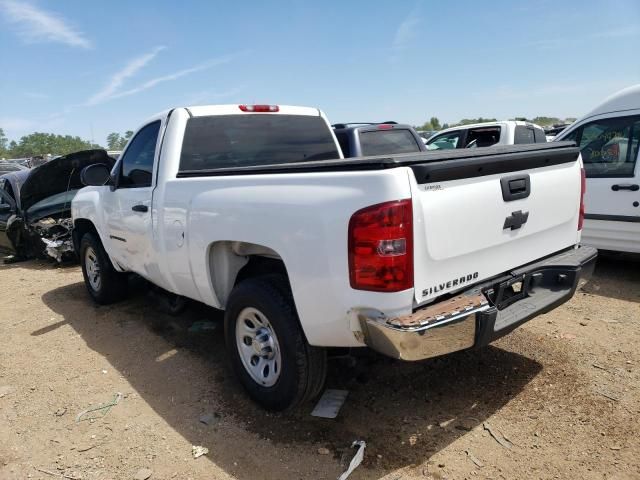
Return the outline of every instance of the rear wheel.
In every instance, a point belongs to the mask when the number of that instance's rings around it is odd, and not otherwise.
[[[126,296],[127,286],[127,279],[126,274],[118,272],[114,269],[100,241],[94,233],[87,233],[81,238],[80,251],[80,259],[86,288],[93,299],[100,304],[108,304],[113,303],[122,299]]]
[[[268,410],[281,411],[295,406],[317,395],[322,389],[326,375],[326,354],[324,349],[308,345],[301,329],[289,287],[284,277],[277,275],[266,275],[245,280],[235,287],[228,300],[225,315],[225,334],[227,347],[235,372],[252,399]]]

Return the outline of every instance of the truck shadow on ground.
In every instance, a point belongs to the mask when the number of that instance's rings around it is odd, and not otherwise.
[[[300,452],[312,452],[318,460],[316,449],[321,446],[329,448],[336,460],[336,468],[346,466],[354,452],[349,447],[354,440],[365,440],[367,444],[365,461],[353,478],[369,478],[424,461],[483,422],[516,396],[543,368],[535,360],[492,346],[479,351],[464,352],[419,363],[405,363],[370,354],[358,357],[356,361],[337,358],[330,361],[327,387],[349,390],[349,396],[337,419],[329,420],[309,416],[313,405],[305,405],[295,412],[286,414],[267,413],[251,402],[236,382],[227,360],[220,322],[213,331],[190,333],[187,325],[204,318],[220,320],[220,312],[196,304],[178,319],[158,312],[149,303],[142,291],[134,292],[129,300],[114,306],[96,307],[89,300],[81,282],[51,290],[42,296],[44,303],[63,317],[62,321],[31,333],[41,336],[66,323],[80,334],[89,347],[104,356],[126,379],[144,400],[176,431],[194,445],[207,445],[210,450],[208,458],[238,478],[253,479],[257,472],[268,472],[265,478],[318,478],[317,465],[296,461]],[[220,421],[215,427],[199,424],[198,417],[212,409]],[[153,327],[162,323],[174,325],[160,333]],[[261,455],[246,446],[258,443]],[[271,458],[268,470],[260,463]]]
[[[598,257],[594,273],[591,279],[582,289],[582,291],[589,294],[601,296],[640,303],[640,254],[606,252],[600,251]]]

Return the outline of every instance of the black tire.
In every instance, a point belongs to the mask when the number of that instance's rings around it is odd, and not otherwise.
[[[117,272],[113,267],[97,235],[93,233],[87,233],[81,238],[80,249],[80,261],[86,288],[88,292],[95,302],[104,305],[114,303],[126,298],[128,282],[126,273]],[[99,267],[100,283],[96,285],[89,280],[87,252],[90,248],[95,254],[96,263]]]
[[[327,364],[325,349],[309,345],[302,331],[288,283],[282,275],[265,275],[244,280],[233,289],[229,297],[225,313],[225,338],[228,352],[234,369],[240,381],[252,399],[266,409],[273,411],[281,411],[292,408],[317,396],[323,388],[326,376]],[[268,387],[260,384],[249,374],[240,357],[236,337],[236,322],[240,313],[248,306],[257,309],[266,316],[277,338],[281,356],[280,374],[274,385]]]

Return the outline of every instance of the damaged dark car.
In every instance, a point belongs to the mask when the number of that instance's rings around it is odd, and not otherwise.
[[[9,256],[5,261],[17,261],[30,258],[43,258],[52,257],[59,263],[73,258],[71,206],[71,201],[79,189],[84,188],[79,176],[84,167],[100,162],[111,169],[116,161],[103,150],[96,149],[77,152],[56,158],[36,168],[8,173],[0,176],[0,253]]]

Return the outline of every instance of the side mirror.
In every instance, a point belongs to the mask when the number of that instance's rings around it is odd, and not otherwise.
[[[13,210],[11,205],[5,203],[1,203],[0,206],[0,213],[9,213]]]
[[[82,171],[80,177],[82,183],[86,186],[101,186],[108,185],[111,179],[110,174],[110,170],[106,165],[102,164],[95,164],[85,167]]]

